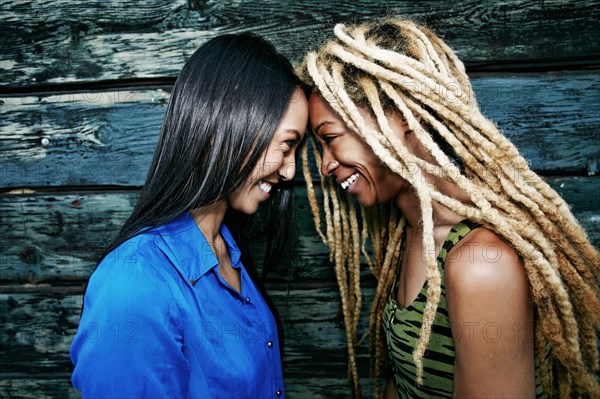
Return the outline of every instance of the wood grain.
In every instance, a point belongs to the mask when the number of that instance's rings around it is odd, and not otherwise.
[[[3,280],[16,280],[26,283],[36,284],[48,279],[52,280],[71,281],[87,277],[99,259],[101,253],[126,219],[138,197],[138,191],[110,193],[30,195],[19,196],[8,195],[0,197],[0,230],[2,235],[0,254],[0,275]],[[300,276],[313,278],[323,273],[327,267],[322,264],[326,251],[319,238],[314,233],[305,194],[301,195],[302,189],[296,193],[298,219],[296,227],[299,233],[295,257],[289,258],[279,266],[279,279],[294,279]],[[324,275],[332,275],[329,271]]]
[[[74,193],[42,193],[0,196],[0,276],[5,285],[39,284],[77,282],[87,278],[105,247],[129,214],[138,196],[137,190],[124,192]],[[293,254],[282,262],[271,277],[278,281],[293,281],[307,279],[334,279],[333,268],[328,260],[328,251],[314,230],[314,224],[308,203],[305,188],[299,188],[295,191],[296,211],[295,229],[298,235]],[[570,204],[574,213],[588,230],[593,243],[600,248],[600,178],[555,177],[546,179]],[[255,249],[260,251],[258,244]]]
[[[142,91],[115,91],[107,93],[64,93],[46,97],[27,97],[6,99],[0,108],[0,138],[2,142],[1,180],[4,186],[75,185],[118,185],[139,186],[143,184],[160,129],[168,94],[163,90]],[[47,146],[41,144],[44,138],[48,140]]]
[[[66,399],[77,399],[81,398],[81,394],[70,384],[70,373],[60,373],[44,378],[29,376],[22,377],[14,376],[3,376],[0,379],[0,397],[5,398],[34,399],[53,399],[57,398]]]
[[[70,384],[70,374],[65,373],[48,379],[34,378],[1,378],[0,383],[0,397],[7,398],[32,399],[79,399],[82,395]],[[344,371],[337,373],[330,373],[330,376],[323,377],[301,376],[297,377],[289,376],[284,377],[287,399],[347,399],[350,393]],[[361,381],[363,394],[368,394],[374,392],[372,379],[365,378]],[[321,362],[309,371],[318,370],[326,370]]]
[[[155,146],[169,96],[167,90],[157,90],[66,93],[37,97],[30,96],[5,98],[0,105],[0,181],[5,189],[16,187],[111,185],[134,187],[143,185]],[[495,75],[477,76],[473,78],[474,90],[483,111],[518,147],[534,169],[539,172],[597,173],[600,162],[600,113],[591,111],[600,108],[600,73],[546,73],[529,75]],[[313,178],[319,180],[318,171],[313,170]],[[41,141],[47,139],[46,145]]]
[[[76,399],[81,398],[81,394],[70,384],[70,374],[64,374],[50,379],[28,378],[1,378],[0,383],[0,397],[7,398],[32,399]],[[348,399],[350,391],[344,374],[339,373],[331,374],[334,376],[320,377],[303,376],[297,377],[285,377],[284,381],[287,399]],[[373,392],[372,380],[365,378],[362,382],[363,395]],[[324,370],[323,363],[315,366],[315,370]]]
[[[421,20],[440,34],[469,65],[482,64],[489,70],[495,65],[504,71],[508,66],[531,61],[557,65],[577,63],[579,59],[597,61],[600,36],[600,8],[595,0],[579,1],[547,0],[539,3],[523,0],[507,2],[469,0],[460,2],[442,1],[394,1],[316,2],[308,0],[286,3],[284,7],[277,1],[254,2],[249,0],[206,1],[202,0],[161,0],[108,2],[97,0],[76,3],[66,0],[33,1],[7,0],[2,3],[3,17],[0,21],[0,30],[7,33],[0,38],[0,87],[33,86],[43,83],[74,82],[176,76],[185,61],[198,46],[216,35],[250,30],[265,36],[294,61],[298,61],[308,49],[333,36],[332,29],[336,22],[357,22],[389,15],[403,15]]]

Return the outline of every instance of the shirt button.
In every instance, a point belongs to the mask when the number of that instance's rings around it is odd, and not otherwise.
[[[273,344],[272,340],[271,342],[270,340],[267,344],[268,348],[272,348]]]
[[[250,300],[250,297],[247,297],[245,298],[246,302],[250,302],[251,298]]]
[[[281,396],[282,392],[279,390],[277,390],[275,394],[276,394],[277,397]]]

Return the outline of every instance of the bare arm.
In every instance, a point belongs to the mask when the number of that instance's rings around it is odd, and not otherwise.
[[[466,236],[453,251],[460,249],[460,256],[450,256],[445,268],[447,299],[456,353],[454,377],[454,397],[533,398],[535,394],[533,328],[533,312],[529,296],[529,286],[522,262],[513,249],[492,231],[479,229]]]
[[[393,378],[388,378],[385,389],[383,399],[396,399],[397,395],[397,389],[394,382]]]

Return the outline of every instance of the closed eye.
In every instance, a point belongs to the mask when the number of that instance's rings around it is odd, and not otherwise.
[[[330,136],[323,136],[322,140],[323,140],[324,143],[329,144],[338,136],[328,135]]]
[[[287,140],[283,143],[286,144],[290,149],[293,148],[299,141],[297,139],[293,139],[295,140]]]

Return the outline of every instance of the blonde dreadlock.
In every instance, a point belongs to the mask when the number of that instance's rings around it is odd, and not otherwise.
[[[422,213],[423,232],[422,241],[427,269],[427,300],[421,332],[413,357],[417,370],[417,382],[422,383],[423,368],[422,359],[428,343],[441,292],[441,278],[436,264],[433,236],[432,201],[437,201],[456,213],[491,229],[508,242],[523,259],[536,309],[535,347],[540,359],[544,358],[547,345],[552,348],[551,366],[540,361],[542,379],[546,393],[600,395],[600,387],[593,374],[599,369],[596,345],[596,330],[600,324],[600,306],[598,284],[600,256],[562,198],[531,170],[514,145],[498,131],[495,125],[481,114],[463,65],[450,48],[432,32],[408,20],[387,19],[381,22],[347,27],[339,23],[334,30],[336,38],[323,46],[318,53],[309,53],[300,68],[300,74],[368,145],[387,167],[410,183],[416,191]],[[372,372],[376,382],[376,397],[380,396],[379,380],[384,352],[381,330],[382,312],[399,265],[400,243],[405,221],[392,204],[383,204],[367,209],[361,208],[362,231],[357,217],[356,204],[327,179],[322,178],[326,232],[321,231],[321,218],[310,176],[306,147],[303,152],[303,166],[309,194],[309,200],[319,234],[330,249],[341,294],[349,357],[349,379],[354,396],[360,397],[361,393],[356,361],[357,328],[361,305],[360,276],[360,253],[364,255],[378,283],[371,310],[369,339],[372,356]],[[411,154],[393,134],[384,113],[390,110],[398,111],[436,162],[430,163]],[[426,174],[451,182],[468,194],[473,205],[469,205],[443,194],[424,178]],[[376,119],[379,130],[369,129],[358,110],[367,108]],[[448,153],[440,148],[439,141],[446,141],[462,165],[457,167]],[[366,241],[371,239],[373,258],[366,252]],[[315,149],[315,158],[320,169],[321,158]],[[435,132],[443,140],[433,140],[431,132]],[[409,165],[418,165],[417,170],[409,171]]]

